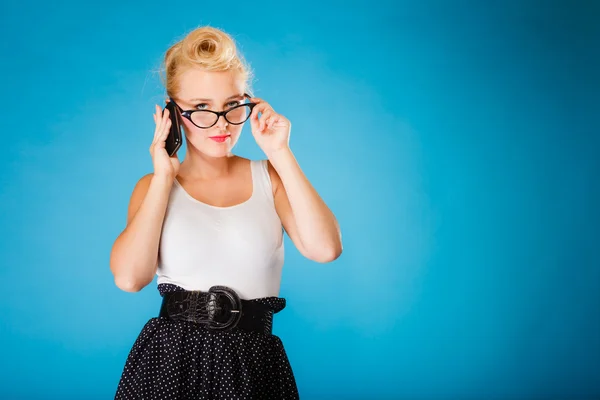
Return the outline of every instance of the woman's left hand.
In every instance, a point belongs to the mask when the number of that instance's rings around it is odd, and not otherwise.
[[[258,145],[268,157],[275,152],[289,147],[289,140],[291,128],[291,124],[289,120],[282,115],[276,113],[268,103],[258,98],[249,98],[250,101],[257,104],[253,109],[250,119],[252,133]],[[261,113],[260,117],[257,115]]]

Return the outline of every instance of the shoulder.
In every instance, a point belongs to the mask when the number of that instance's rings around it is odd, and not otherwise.
[[[256,168],[261,171],[262,176],[264,171],[265,177],[269,179],[271,186],[273,194],[275,194],[282,183],[279,175],[271,163],[268,159],[258,159],[254,160],[242,157],[237,156],[239,162],[242,163],[255,164]]]
[[[254,160],[241,157],[238,156],[238,161],[245,163],[254,164],[259,171],[261,171],[261,175],[265,175],[265,177],[269,179],[274,194],[281,184],[281,180],[277,172],[271,163],[268,159],[258,159]]]

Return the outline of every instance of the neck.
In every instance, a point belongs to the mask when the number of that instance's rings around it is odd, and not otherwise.
[[[192,148],[188,147],[186,153],[185,159],[181,164],[178,176],[182,177],[186,180],[212,180],[229,174],[236,156],[230,153],[226,156],[220,157],[212,157],[202,153]]]

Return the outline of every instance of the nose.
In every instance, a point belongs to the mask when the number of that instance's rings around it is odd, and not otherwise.
[[[228,123],[224,116],[225,115],[219,115],[218,118],[217,123],[214,125],[220,129],[224,129],[227,127]]]

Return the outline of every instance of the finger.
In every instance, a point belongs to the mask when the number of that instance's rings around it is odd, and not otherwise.
[[[154,144],[156,142],[158,135],[158,130],[156,127],[154,134],[154,136],[153,136],[151,144]]]
[[[249,101],[256,104],[256,107],[271,107],[271,105],[267,102],[264,100],[260,98],[253,97],[249,99]]]
[[[251,117],[255,116],[257,115],[259,111],[258,108],[258,104],[255,102],[251,102],[255,104],[252,109],[251,113]]]
[[[165,127],[165,129],[161,132],[156,141],[155,146],[157,146],[160,148],[165,148],[166,146],[166,140],[170,132],[170,120]]]
[[[159,113],[159,109],[158,105],[155,105],[155,111],[153,115],[153,117],[155,124],[155,130],[152,143],[153,142],[155,141],[158,135],[159,131],[159,122],[158,118]]]
[[[254,122],[258,120],[258,114],[259,112],[255,106],[252,111],[250,116],[251,122]]]
[[[155,123],[158,128],[159,117],[157,116],[159,115],[158,110],[159,109],[157,105],[155,103],[154,108],[154,114],[152,114],[152,118],[154,118],[154,125]]]
[[[260,118],[260,130],[262,131],[267,127],[270,120],[274,115],[275,113],[271,110],[269,109],[262,114]]]
[[[166,125],[165,128],[161,134],[159,138],[159,142],[164,142],[170,132],[171,126],[171,122],[172,121],[168,120]]]
[[[164,108],[162,111],[162,117],[163,121],[170,119],[170,110],[168,108]]]
[[[273,111],[271,111],[266,122],[267,124],[267,128],[271,128],[278,120],[279,119],[279,115]]]
[[[265,121],[265,114],[263,113],[260,117],[258,121],[259,123],[259,131],[261,131],[261,133],[264,129]]]
[[[160,127],[160,131],[161,135],[164,130],[168,120],[169,121],[170,121],[169,112],[168,108],[163,111],[163,115],[161,121]],[[159,135],[160,137],[160,134]]]
[[[273,127],[273,126],[279,122],[279,116],[275,114],[269,120],[268,127],[269,129]]]
[[[166,148],[166,139],[170,131],[171,120],[168,120],[167,123],[162,131],[157,135],[156,139],[152,144],[150,150],[151,154],[155,154],[153,153],[158,149],[162,149]]]
[[[160,106],[156,105],[156,113],[155,120],[157,121],[156,126],[155,132],[153,140],[152,145],[155,145],[160,139],[164,130],[165,120],[165,115],[163,115],[167,113],[164,113]],[[164,110],[168,112],[168,109]],[[167,115],[167,120],[168,118],[168,113]]]
[[[250,100],[251,102],[257,104],[253,107],[258,111],[256,112],[264,112],[266,109],[273,108],[269,103],[261,99],[257,98],[251,98]]]
[[[263,102],[254,107],[256,110],[257,108],[257,112],[264,113],[268,111],[269,110],[273,110],[274,112],[273,108],[268,104],[269,103]]]
[[[255,114],[254,109],[251,114],[250,121],[252,132],[257,132],[259,128],[258,118],[256,112]]]
[[[260,117],[258,117],[259,129],[261,132],[264,128],[265,120],[268,116],[267,113],[263,112]]]

